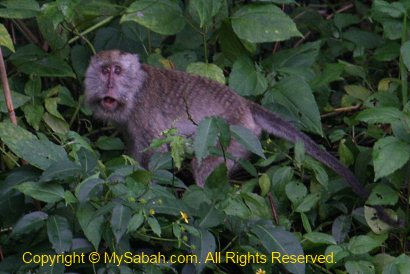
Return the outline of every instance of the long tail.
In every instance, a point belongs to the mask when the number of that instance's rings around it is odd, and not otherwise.
[[[343,177],[352,188],[354,192],[362,198],[366,199],[369,195],[369,191],[360,183],[353,173],[338,160],[328,152],[319,146],[309,137],[297,129],[291,124],[276,114],[267,110],[255,103],[250,103],[250,107],[255,121],[260,127],[269,133],[286,140],[295,143],[299,140],[304,142],[305,149],[307,153],[327,166]],[[377,205],[372,207],[376,210],[379,218],[384,222],[395,227],[403,227],[404,223],[399,220],[394,220],[388,215],[383,207]]]
[[[262,128],[269,133],[286,140],[295,143],[299,140],[303,142],[307,153],[327,166],[343,177],[349,184],[357,195],[364,199],[368,197],[369,193],[358,180],[353,173],[338,160],[336,158],[316,144],[312,139],[297,129],[291,124],[280,117],[276,114],[271,112],[256,104],[252,103],[251,108],[255,122]]]

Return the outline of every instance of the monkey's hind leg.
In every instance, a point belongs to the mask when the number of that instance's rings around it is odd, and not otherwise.
[[[193,173],[197,186],[203,187],[205,184],[207,178],[213,171],[216,167],[225,162],[225,160],[223,157],[209,156],[203,159],[199,165],[197,158],[192,159],[192,165]],[[226,151],[230,154],[236,159],[246,158],[250,153],[240,145],[237,141],[232,140],[230,145]],[[231,159],[226,158],[226,163],[229,176],[236,167],[235,161]]]

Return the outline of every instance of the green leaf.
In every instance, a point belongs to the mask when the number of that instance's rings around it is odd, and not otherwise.
[[[16,92],[12,92],[11,95],[14,109],[16,109],[22,106],[31,99],[29,97]],[[0,112],[4,113],[8,113],[7,105],[6,104],[3,89],[0,88],[0,94],[1,92],[0,99]]]
[[[200,208],[200,212],[201,218],[199,224],[198,223],[199,228],[202,228],[206,229],[210,228],[215,227],[222,224],[224,220],[225,214],[219,210],[214,207],[209,208],[209,206],[205,204],[202,204]]]
[[[252,131],[247,128],[237,125],[231,125],[230,128],[233,137],[242,145],[248,150],[261,157],[265,159],[266,159],[263,151],[262,147],[258,138]]]
[[[322,127],[320,119],[320,113],[311,89],[309,85],[302,79],[298,77],[286,77],[276,84],[272,93],[272,96],[276,102],[286,107],[293,115],[295,117],[300,120],[302,127],[306,130],[316,134],[323,135]]]
[[[375,48],[381,45],[383,41],[383,39],[377,34],[373,32],[366,31],[356,28],[353,27],[342,33],[342,38],[353,43],[358,47],[361,47],[365,49],[370,48]]]
[[[259,177],[259,181],[258,181],[260,189],[261,189],[261,196],[266,196],[270,190],[271,186],[271,184],[269,176],[265,173],[264,173]]]
[[[344,87],[344,88],[347,93],[348,94],[353,97],[361,100],[364,101],[371,95],[371,92],[366,88],[362,86],[356,85],[348,85]]]
[[[377,184],[372,190],[367,200],[366,204],[373,205],[395,205],[398,201],[399,197],[398,192],[392,189],[392,188],[385,184]]]
[[[306,168],[313,171],[315,178],[325,189],[328,189],[328,185],[329,179],[328,175],[326,171],[320,163],[315,160],[314,160],[311,158],[306,158],[304,164]]]
[[[402,3],[398,2],[394,2],[390,3],[386,1],[380,0],[375,0],[373,3],[372,7],[372,11],[380,13],[387,16],[395,18],[399,18],[406,14],[406,10]]]
[[[290,17],[283,12],[280,8],[272,4],[250,4],[242,7],[237,11],[234,14],[231,19],[233,28],[236,34],[242,39],[255,43],[281,41],[286,40],[295,36],[302,36],[300,32],[297,29],[295,24]]]
[[[60,185],[56,183],[46,183],[30,182],[26,182],[14,187],[19,191],[35,199],[49,203],[54,203],[64,199],[64,188]]]
[[[103,215],[97,215],[94,207],[87,203],[83,204],[80,204],[78,209],[76,213],[76,216],[81,227],[84,233],[87,238],[93,245],[96,251],[97,250],[100,242],[103,230],[103,226],[106,222]]]
[[[286,184],[285,190],[286,194],[289,199],[294,205],[294,206],[298,206],[303,200],[306,196],[308,191],[305,185],[298,181],[290,181],[290,182]]]
[[[120,138],[114,137],[102,136],[100,137],[99,137],[96,143],[97,147],[102,150],[123,150],[124,148],[124,144],[121,140]]]
[[[259,225],[255,225],[251,228],[251,232],[256,235],[260,242],[263,246],[268,254],[272,253],[272,257],[276,255],[285,254],[291,254],[296,256],[300,255],[304,255],[303,250],[298,239],[290,232],[284,230],[280,228],[276,228],[271,225],[261,225],[257,224]],[[285,264],[283,265],[289,272],[294,273],[305,273],[305,263],[293,263],[291,264]],[[277,261],[273,261],[270,263],[274,263]]]
[[[88,201],[91,197],[89,197],[93,194],[94,190],[98,190],[104,181],[98,177],[92,176],[83,181],[77,186],[75,190],[75,194],[79,201],[82,202]]]
[[[340,160],[344,165],[349,166],[353,164],[354,162],[354,158],[353,154],[350,150],[345,143],[346,140],[344,139],[340,141],[338,149],[338,153],[340,158]]]
[[[5,1],[1,1],[0,5],[6,7],[0,9],[0,18],[24,19],[28,18],[35,17],[40,10],[39,4],[34,0],[9,0]]]
[[[39,182],[45,182],[50,181],[54,179],[58,180],[62,180],[73,177],[79,176],[81,173],[81,167],[77,164],[67,159],[52,164],[45,170],[40,178]]]
[[[41,169],[45,170],[53,163],[67,159],[67,154],[63,148],[45,139],[40,140],[35,136],[21,127],[12,124],[8,122],[2,122],[0,125],[0,138],[16,155],[22,158],[31,164]]]
[[[328,244],[328,245],[332,244],[336,244],[336,240],[333,237],[333,236],[323,233],[319,232],[308,232],[310,233],[306,233],[303,237],[313,243],[320,244]]]
[[[334,23],[336,27],[340,30],[341,30],[346,27],[356,24],[360,22],[360,18],[359,16],[355,14],[343,13],[337,13],[334,17]]]
[[[375,269],[374,265],[370,262],[361,260],[356,260],[354,261],[350,260],[345,263],[345,266],[347,273],[352,273],[369,274],[373,274],[375,273]]]
[[[200,228],[199,233],[201,235],[192,237],[192,244],[196,247],[193,253],[198,257],[198,261],[202,262],[205,262],[207,257],[209,253],[214,253],[216,249],[216,243],[215,238],[212,233],[205,229],[201,229]],[[204,263],[200,264],[196,264],[197,273],[201,273],[202,269],[206,266],[205,265]]]
[[[267,88],[268,84],[266,78],[260,72],[256,71],[255,67],[251,59],[244,56],[237,59],[233,65],[231,73],[229,79],[229,86],[241,95],[243,96],[258,95],[262,94]]]
[[[380,246],[381,243],[373,238],[369,236],[365,235],[361,235],[359,236],[355,236],[350,239],[348,246],[348,250],[352,253],[356,255],[360,254],[364,254],[369,252],[374,249]]]
[[[367,223],[371,229],[375,234],[383,234],[387,232],[391,229],[391,226],[385,223],[378,217],[377,210],[372,207],[366,206],[364,206],[364,215]],[[393,210],[389,209],[385,209],[386,211],[393,220],[397,220],[397,215]]]
[[[246,205],[250,210],[252,219],[257,219],[262,218],[267,219],[271,218],[271,212],[269,208],[268,209],[267,204],[264,198],[254,193],[246,192],[241,192],[241,197],[244,201]]]
[[[401,167],[407,163],[410,157],[410,145],[392,136],[382,138],[377,141],[374,146],[372,156],[374,165],[375,177],[375,181],[381,178],[391,174]]]
[[[45,213],[40,211],[34,211],[21,217],[14,226],[12,231],[12,235],[18,235],[30,233],[44,226],[45,222],[43,221],[48,218],[48,214]]]
[[[341,80],[341,74],[343,73],[344,67],[342,64],[336,63],[326,63],[324,67],[322,72],[316,76],[313,80],[311,84],[312,88],[314,89],[325,86],[332,82],[339,80]]]
[[[393,107],[376,107],[374,108],[366,109],[359,113],[356,117],[357,120],[372,124],[377,123],[391,123],[398,122],[403,117],[403,113],[398,109]]]
[[[127,232],[133,232],[137,230],[144,222],[144,217],[142,214],[142,212],[138,212],[138,213],[133,215],[128,224],[127,228]]]
[[[47,230],[48,238],[54,250],[58,254],[66,252],[70,250],[73,238],[73,235],[70,227],[71,227],[67,219],[61,216],[50,216],[47,220]]]
[[[148,217],[147,220],[148,224],[154,233],[155,234],[159,237],[161,237],[161,227],[159,223],[156,218],[152,217]]]
[[[211,117],[207,117],[200,122],[197,128],[193,144],[196,158],[199,164],[201,163],[202,159],[209,155],[209,148],[216,144],[217,136],[217,130],[216,126],[215,119]]]
[[[64,120],[64,118],[60,113],[57,108],[58,106],[59,98],[55,97],[50,97],[52,98],[46,98],[45,101],[45,107],[48,112],[52,115],[59,119]]]
[[[179,6],[176,2],[165,0],[141,0],[133,2],[126,10],[125,13],[121,18],[121,23],[127,21],[134,21],[151,30],[160,34],[167,35],[172,35],[181,31],[185,24],[185,20],[182,12]]]
[[[51,128],[53,132],[57,133],[64,134],[68,133],[69,129],[69,124],[63,119],[57,118],[56,116],[49,114],[51,113],[46,112],[45,114],[44,112],[43,118],[44,122]]]
[[[352,221],[350,217],[345,215],[339,215],[334,221],[332,225],[332,234],[338,244],[344,241],[347,237],[350,230]]]
[[[113,208],[110,222],[113,233],[115,235],[116,243],[119,243],[122,237],[125,233],[127,230],[127,228],[131,218],[131,210],[127,207],[124,206],[120,204],[118,204]]]
[[[39,129],[40,123],[42,119],[44,112],[44,108],[42,105],[36,104],[27,104],[22,108],[27,122],[30,125],[36,130],[38,131]]]
[[[316,193],[311,193],[310,195],[309,193],[297,207],[295,210],[297,212],[306,212],[312,209],[317,203],[320,199],[320,195]]]
[[[403,62],[407,68],[408,71],[410,71],[410,41],[407,41],[401,45],[400,51],[401,57],[403,61]]]
[[[190,73],[202,76],[213,80],[222,84],[225,84],[225,77],[221,68],[214,64],[208,64],[201,62],[195,62],[197,63],[193,63],[189,64],[186,70],[189,74]]]
[[[217,167],[214,170],[207,178],[204,186],[204,190],[208,195],[210,197],[217,200],[219,199],[223,199],[226,197],[227,193],[230,188],[228,181],[228,173],[227,168],[225,164],[222,164]]]
[[[70,66],[64,61],[60,58],[44,52],[42,50],[31,44],[26,46],[20,47],[15,53],[10,56],[10,60],[17,69],[17,70],[26,74],[31,75],[46,77],[70,77],[75,78],[75,75]]]
[[[9,34],[7,30],[3,24],[0,24],[0,46],[3,46],[9,49],[10,51],[15,52],[15,49],[13,43]],[[1,12],[1,8],[0,10]]]
[[[189,2],[190,6],[190,10],[196,14],[197,14],[200,20],[200,27],[202,28],[205,26],[209,25],[211,22],[212,17],[213,17],[218,14],[219,11],[222,5],[222,0],[193,0]]]

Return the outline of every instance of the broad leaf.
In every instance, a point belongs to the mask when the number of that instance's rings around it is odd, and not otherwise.
[[[257,43],[266,42],[283,41],[295,36],[301,36],[301,33],[297,29],[295,24],[288,15],[287,15],[278,7],[272,4],[252,4],[241,7],[231,18],[233,28],[236,34],[242,39],[248,40],[250,42]]]
[[[225,77],[221,68],[214,64],[208,64],[200,62],[195,62],[197,63],[193,63],[189,64],[186,70],[189,74],[190,73],[202,76],[213,80],[222,84],[225,84]]]
[[[119,243],[122,237],[125,233],[127,229],[128,224],[131,218],[131,210],[127,207],[124,206],[120,204],[117,204],[113,209],[110,222],[111,224],[112,230],[115,236],[116,242]]]
[[[217,135],[217,130],[214,118],[208,117],[201,121],[198,126],[193,143],[194,147],[195,155],[199,163],[201,163],[202,159],[209,155],[209,147],[216,145]]]
[[[200,25],[201,28],[211,23],[211,19],[217,14],[220,9],[222,5],[222,0],[193,0],[189,2],[190,6],[190,9],[199,17]]]
[[[45,77],[71,77],[75,78],[75,75],[70,66],[64,61],[62,59],[44,52],[35,46],[33,45],[28,45],[18,49],[14,54],[10,56],[10,61],[16,66],[17,70],[29,75],[33,75]]]
[[[64,199],[64,188],[60,184],[54,183],[46,183],[30,182],[26,182],[17,186],[16,189],[25,194],[35,199],[49,203],[54,203]]]
[[[276,228],[271,225],[259,225],[259,224],[252,227],[251,232],[256,235],[260,242],[263,246],[268,254],[272,254],[272,261],[274,254],[280,255],[281,254],[291,254],[296,256],[301,255],[305,255],[299,241],[292,233],[279,228]],[[283,265],[289,272],[294,273],[305,273],[305,263],[293,263],[291,264],[285,264]],[[273,260],[271,263],[275,263]],[[276,262],[279,263],[279,261]]]
[[[359,113],[356,117],[357,120],[372,124],[377,123],[393,123],[399,121],[403,117],[403,113],[398,109],[393,107],[376,107],[374,108],[366,109]]]
[[[237,59],[233,65],[231,73],[229,79],[229,86],[243,96],[258,95],[262,94],[267,89],[268,83],[264,75],[257,71],[251,59],[247,57],[242,57]]]
[[[7,30],[3,24],[0,24],[0,46],[3,46],[9,49],[10,51],[15,52],[15,49],[13,43],[9,34]],[[0,10],[1,12],[1,8]]]
[[[14,226],[13,228],[12,235],[17,235],[31,233],[31,232],[40,228],[45,225],[44,219],[45,221],[48,217],[49,216],[45,213],[40,211],[35,211],[25,215],[21,218],[18,221]]]
[[[48,238],[51,243],[53,248],[57,254],[69,251],[71,247],[73,236],[70,225],[67,219],[61,216],[55,216],[50,216],[47,221],[47,230]]]
[[[37,14],[40,10],[39,4],[34,0],[7,0],[5,1],[1,1],[0,5],[6,8],[0,8],[0,18],[1,18],[24,19],[33,17],[37,15]]]
[[[392,136],[390,136],[378,140],[374,146],[372,155],[373,159],[375,175],[375,181],[382,177],[389,175],[407,163],[410,157],[410,145]]]
[[[265,158],[265,156],[262,147],[258,138],[252,131],[247,128],[241,126],[235,125],[231,125],[230,128],[233,137],[242,145],[248,150],[263,158]]]
[[[308,131],[321,135],[323,135],[319,110],[310,87],[304,80],[298,77],[286,77],[275,85],[271,95],[276,101],[278,103],[286,107],[292,113],[295,118],[299,119],[303,128]]]
[[[103,215],[97,215],[94,207],[87,203],[80,205],[77,211],[76,216],[81,227],[84,233],[87,238],[93,245],[96,251],[97,250],[100,242],[103,230],[103,226],[106,222]]]
[[[63,148],[45,139],[40,140],[35,136],[21,127],[12,124],[8,122],[0,123],[0,139],[18,156],[22,158],[31,164],[41,169],[45,170],[52,164],[58,161],[62,161],[67,160],[67,154]]]
[[[167,35],[172,35],[181,31],[185,24],[185,20],[182,11],[176,2],[165,0],[139,0],[131,4],[127,9],[121,19],[121,22],[130,21],[134,21],[151,30],[160,34]]]

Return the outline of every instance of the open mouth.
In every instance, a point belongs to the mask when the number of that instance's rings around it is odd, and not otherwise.
[[[118,104],[117,100],[111,97],[107,96],[103,98],[101,102],[102,106],[108,109],[114,109],[117,105]]]

